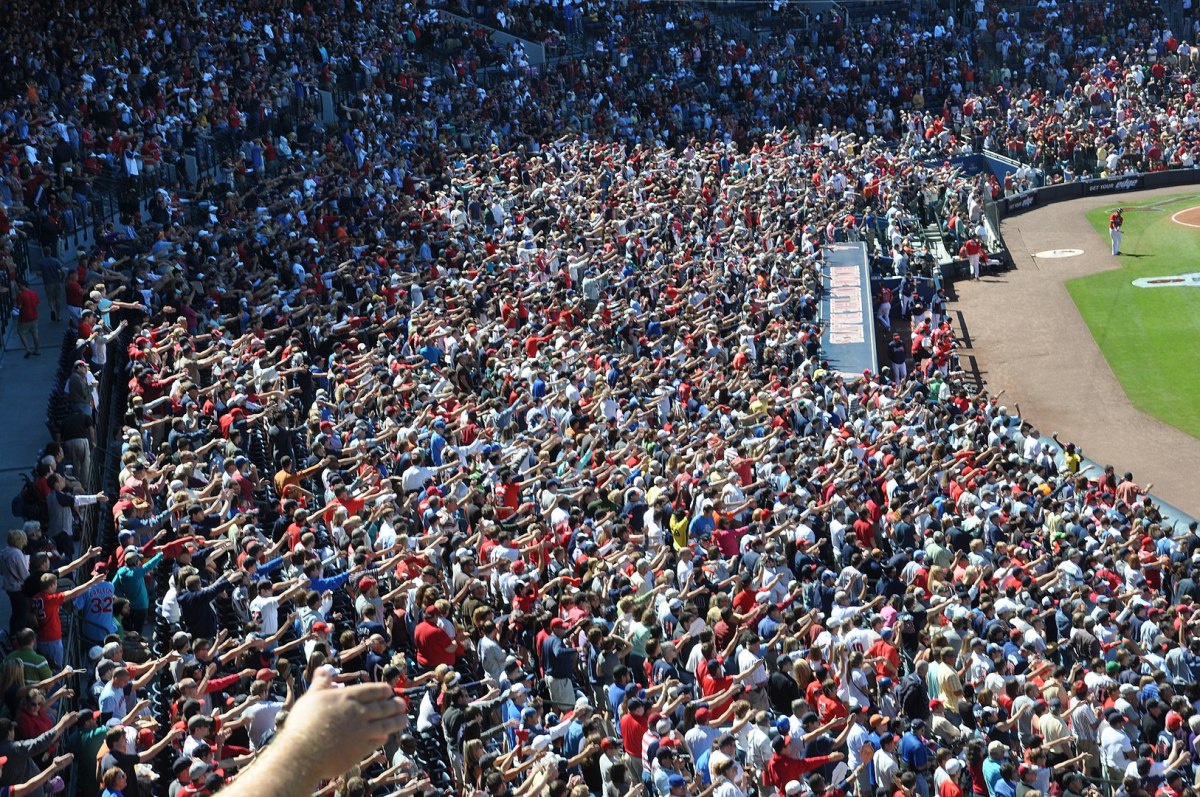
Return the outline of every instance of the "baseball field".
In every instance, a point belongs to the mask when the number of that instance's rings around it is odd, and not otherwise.
[[[1116,197],[1112,203],[1088,212],[1086,217],[1107,250],[1109,214],[1119,206],[1124,209],[1124,231],[1119,268],[1068,281],[1066,287],[1106,359],[1134,406],[1195,437],[1200,438],[1200,308],[1200,195],[1194,192],[1158,199],[1122,202]]]

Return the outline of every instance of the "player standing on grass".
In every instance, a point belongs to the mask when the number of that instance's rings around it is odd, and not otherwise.
[[[1110,236],[1112,244],[1112,255],[1119,255],[1122,236],[1122,227],[1123,221],[1122,208],[1118,208],[1115,212],[1110,215],[1109,226]]]

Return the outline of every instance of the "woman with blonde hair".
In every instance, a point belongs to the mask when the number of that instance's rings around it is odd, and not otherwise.
[[[49,700],[42,690],[36,687],[28,690],[16,719],[16,732],[15,739],[20,740],[35,739],[53,728],[56,721],[49,711],[51,705],[63,698],[74,694],[69,690],[61,690]],[[52,755],[57,746],[55,741],[47,750],[47,755]]]
[[[939,594],[939,589],[950,586],[949,575],[945,568],[935,565],[931,565],[928,570],[927,583],[927,589],[930,594]]]
[[[713,792],[714,797],[745,797],[745,792],[741,790],[733,780],[736,771],[734,759],[724,758],[713,767],[713,782],[714,788]]]
[[[4,704],[0,708],[0,715],[10,718],[16,717],[24,697],[25,681],[24,666],[21,660],[16,658],[6,658],[0,666],[0,700]]]
[[[470,739],[465,742],[463,750],[463,778],[466,786],[470,789],[483,789],[484,772],[480,763],[485,753],[482,739]]]
[[[338,506],[334,511],[329,528],[331,537],[338,548],[343,548],[348,544],[349,538],[345,528],[348,517],[348,510],[343,506]]]

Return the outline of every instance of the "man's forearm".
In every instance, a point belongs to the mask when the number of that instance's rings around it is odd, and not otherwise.
[[[303,744],[295,744],[293,738],[284,732],[247,768],[243,771],[235,781],[222,791],[230,797],[291,797],[310,794],[320,779],[312,768],[305,753]]]

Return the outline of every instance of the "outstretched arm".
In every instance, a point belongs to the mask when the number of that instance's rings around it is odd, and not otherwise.
[[[11,786],[9,792],[10,797],[18,797],[39,790],[54,777],[71,766],[74,759],[73,754],[67,754],[55,758],[52,764],[31,780]]]
[[[332,668],[322,667],[315,676],[312,689],[296,702],[283,729],[273,743],[223,792],[229,797],[308,797],[322,780],[340,775],[386,741],[391,734],[399,732],[407,715],[404,705],[386,684],[363,684],[335,690]]]

